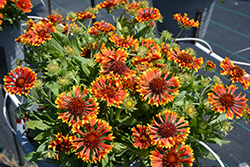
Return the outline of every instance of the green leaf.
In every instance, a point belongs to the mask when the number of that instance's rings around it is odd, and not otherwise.
[[[229,141],[217,138],[212,138],[208,140],[213,141],[219,145],[222,146],[222,144],[227,144],[231,142]]]
[[[52,127],[50,127],[50,126],[44,123],[42,122],[44,121],[38,120],[40,121],[33,120],[35,121],[30,121],[26,122],[27,127],[31,129],[35,130],[39,129],[37,130],[46,130]]]
[[[62,55],[64,51],[65,51],[63,47],[53,38],[50,39],[52,40],[50,40],[53,47],[57,49]]]
[[[73,155],[71,157],[65,158],[63,162],[62,162],[60,166],[63,167],[68,167],[77,166],[74,164],[78,163],[77,160],[78,162],[77,156]]]
[[[104,160],[103,158],[101,162],[102,166],[107,166],[107,165],[109,161],[108,156],[105,156]]]
[[[40,133],[33,139],[35,140],[39,143],[41,143],[45,141],[47,137],[51,134],[50,131],[45,131]]]
[[[122,124],[125,125],[130,125],[131,126],[136,124],[137,120],[134,118],[130,116],[125,116],[124,118],[124,115],[120,117],[122,118],[118,121]]]
[[[84,73],[88,76],[90,75],[90,71],[83,63],[82,66],[81,66]]]
[[[70,41],[71,39],[71,44],[74,51],[77,55],[80,55],[81,52],[79,48],[78,41],[77,37],[73,36],[72,35]]]
[[[192,118],[190,121],[190,126],[195,126],[193,127],[197,128],[197,119],[196,118]]]
[[[43,160],[43,158],[41,157],[39,152],[34,151],[28,154],[24,155],[24,158],[29,162],[34,162]]]
[[[61,86],[55,82],[48,82],[44,85],[53,92],[55,96],[59,96],[59,90]]]
[[[45,151],[47,145],[47,141],[45,142],[44,142],[41,144],[39,146],[36,151],[39,152],[41,152]]]
[[[128,164],[128,160],[127,155],[124,154],[122,157],[122,166],[124,167],[128,167],[129,165]]]

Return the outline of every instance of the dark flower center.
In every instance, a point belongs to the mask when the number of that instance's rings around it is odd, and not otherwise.
[[[141,138],[141,142],[142,140],[144,142],[149,140],[149,136],[146,134],[142,134]]]
[[[151,14],[149,13],[144,13],[142,16],[142,18],[149,19],[151,18]]]
[[[174,124],[170,122],[166,122],[164,123],[159,127],[158,131],[160,135],[161,136],[165,138],[171,137],[175,135],[176,131],[176,128]]]
[[[187,64],[192,63],[193,62],[193,58],[191,54],[187,53],[183,52],[185,53],[181,53],[180,56],[179,54],[177,58],[182,62],[186,63]]]
[[[229,94],[225,93],[227,94],[223,94],[219,99],[220,103],[221,101],[222,106],[228,107],[232,107],[235,103],[235,99],[233,95]]]
[[[84,143],[87,147],[92,148],[94,148],[99,145],[99,144],[101,140],[100,136],[95,132],[90,132],[87,134],[86,135],[84,139]]]
[[[166,81],[162,78],[158,77],[159,78],[154,78],[154,79],[150,81],[149,86],[152,91],[153,92],[159,94],[163,92],[164,92],[164,91],[167,87]]]
[[[240,77],[239,78],[244,76],[244,70],[237,66],[235,66],[230,69],[231,70],[235,72],[234,76],[236,77]]]
[[[38,34],[39,34],[40,37],[44,37],[46,34],[45,30],[40,30]]]
[[[175,167],[179,165],[179,160],[180,162],[179,156],[174,152],[170,152],[166,153],[163,157],[163,166],[168,167]]]
[[[21,87],[22,89],[25,85],[26,81],[24,78],[18,78],[16,82],[16,87]]]
[[[72,115],[83,115],[83,113],[86,108],[86,104],[85,100],[82,100],[84,99],[77,97],[72,98],[68,103],[69,109],[69,110]]]
[[[102,89],[101,92],[109,98],[110,98],[114,97],[115,93],[115,92],[114,88],[110,87],[106,87]]]
[[[109,71],[113,71],[114,74],[119,74],[120,75],[124,73],[127,69],[127,67],[125,63],[119,60],[115,60],[117,61],[112,62],[109,68]]]

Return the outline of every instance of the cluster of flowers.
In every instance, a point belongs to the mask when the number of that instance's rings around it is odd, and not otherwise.
[[[16,24],[21,20],[26,20],[26,16],[25,13],[30,13],[32,8],[32,4],[30,0],[0,0],[0,31],[3,30],[3,29],[1,25],[11,26],[10,25]]]
[[[197,70],[202,69],[206,72],[215,70],[216,66],[211,60],[204,63],[202,57],[196,58],[194,51],[190,48],[181,50],[170,34],[165,30],[159,38],[155,36],[155,22],[160,21],[162,17],[158,9],[149,7],[147,2],[143,1],[130,3],[126,0],[107,0],[93,8],[89,8],[84,12],[69,13],[66,19],[72,24],[62,23],[63,19],[61,15],[56,16],[52,15],[36,23],[31,20],[27,23],[27,30],[16,40],[27,46],[25,61],[30,67],[19,66],[4,77],[4,86],[7,92],[27,97],[28,101],[19,107],[17,116],[18,122],[23,119],[30,130],[26,135],[33,136],[38,149],[25,156],[39,159],[54,158],[64,166],[71,165],[75,166],[93,164],[100,166],[112,166],[117,163],[127,164],[135,159],[141,160],[144,165],[156,167],[192,165],[193,160],[201,155],[198,140],[206,142],[223,141],[218,132],[222,131],[226,133],[230,130],[230,124],[226,118],[241,118],[249,113],[245,96],[239,95],[235,97],[236,85],[224,86],[218,77],[213,79],[199,74]],[[245,71],[226,58],[220,63],[223,70],[220,74],[229,76],[232,82],[240,82],[246,90],[250,84],[250,78]],[[100,9],[105,9],[112,14],[116,10],[121,9],[121,16],[114,20],[114,25],[103,21],[91,23]],[[198,23],[184,15],[176,14],[175,18],[183,29],[198,27]],[[30,105],[39,105],[38,110],[31,111],[27,109]],[[217,118],[225,113],[225,120],[218,121]],[[88,27],[84,26],[88,18],[90,20]],[[37,80],[37,72],[43,72]],[[131,18],[125,18],[127,13]]]

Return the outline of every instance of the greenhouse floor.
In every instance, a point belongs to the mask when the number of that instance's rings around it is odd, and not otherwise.
[[[250,47],[250,0],[226,0],[224,5],[220,0],[216,0],[213,13],[205,36],[203,39],[210,44],[215,54],[220,56],[223,58],[228,57],[234,53]],[[231,141],[231,143],[220,146],[216,145],[210,145],[213,150],[218,154],[226,167],[249,167],[250,163],[250,125],[245,123],[243,120],[234,124],[234,128],[225,139]],[[15,141],[15,137],[9,129],[2,114],[2,104],[1,103],[0,116],[0,167],[17,166],[22,166],[26,163],[22,158],[22,151],[20,151],[20,158],[19,156]],[[89,0],[75,0],[71,1],[61,0],[51,0],[51,8],[52,12],[60,13],[65,17],[67,12],[74,11],[83,11],[87,7],[91,5]],[[190,42],[181,42],[180,44],[182,48],[191,47],[197,52],[197,57],[201,56],[204,58],[204,62],[207,60],[211,60],[216,63],[217,67],[216,75],[220,76],[225,83],[227,83],[224,76],[219,75],[221,70],[219,61],[210,55],[202,50],[203,46],[196,45]],[[34,7],[34,9],[31,15],[42,16],[40,15],[48,16],[48,1],[45,0],[46,8],[43,14],[43,5],[37,0],[32,0]],[[250,63],[250,50],[237,54],[231,58],[233,60],[248,63]],[[208,167],[216,167],[220,165],[216,161],[210,160],[206,162],[200,158],[199,166]],[[111,20],[111,16],[106,14],[98,15],[97,20]],[[245,90],[239,85],[237,85],[241,91],[246,94],[246,98],[250,99],[250,90]],[[246,70],[247,73],[250,73],[250,67],[246,65],[238,65]],[[0,90],[0,101],[3,102],[4,92],[2,88]],[[13,117],[14,113],[10,108],[10,117]],[[25,166],[36,166],[35,164],[29,163]],[[95,0],[96,4],[103,0]],[[1,70],[6,67],[0,65]]]

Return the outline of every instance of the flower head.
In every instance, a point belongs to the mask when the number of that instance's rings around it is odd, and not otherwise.
[[[56,23],[59,24],[63,21],[62,15],[60,14],[56,15],[50,14],[52,15],[48,16],[48,20],[54,24]]]
[[[191,19],[191,20],[188,18],[186,13],[185,12],[183,18],[180,13],[179,14],[175,14],[174,17],[174,19],[178,21],[179,25],[183,28],[188,29],[191,27],[195,27],[197,28],[199,27],[199,23],[197,20],[195,23],[194,19]]]
[[[22,9],[24,13],[30,13],[31,11],[32,5],[30,0],[17,0],[16,5],[19,9]]]
[[[241,96],[240,97],[241,93],[237,96],[235,94],[236,89],[237,89],[236,85],[234,85],[226,86],[226,89],[223,85],[219,85],[217,84],[213,86],[212,93],[208,93],[208,100],[209,102],[212,106],[212,110],[214,110],[216,112],[225,113],[226,111],[226,114],[229,119],[233,119],[235,114],[236,118],[238,118],[242,116],[243,114],[244,108],[247,104],[246,103],[247,99],[245,99],[245,96]]]
[[[170,74],[167,70],[164,72],[157,68],[150,68],[142,74],[140,77],[138,82],[138,86],[137,90],[140,94],[142,96],[142,100],[147,101],[145,100],[149,99],[149,104],[158,106],[159,105],[164,105],[169,102],[174,100],[175,97],[178,93],[178,88],[180,87],[180,83],[177,77],[172,76],[170,78]]]
[[[151,140],[149,136],[149,133],[147,132],[147,128],[144,124],[143,126],[139,124],[137,126],[132,128],[131,131],[133,132],[132,136],[133,134],[133,141],[135,142],[134,145],[135,147],[139,147],[140,149],[144,148],[146,149],[150,146]]]
[[[116,30],[116,28],[112,25],[108,23],[104,22],[104,20],[100,21],[102,22],[95,22],[93,25],[88,31],[89,34],[97,35],[106,34],[109,32]]]
[[[130,48],[131,47],[137,47],[139,43],[140,42],[136,39],[133,39],[133,36],[128,35],[125,39],[125,37],[123,35],[119,36],[118,35],[111,32],[110,35],[109,39],[111,39],[109,40],[117,45],[117,47],[122,47],[126,49]]]
[[[3,17],[2,13],[0,13],[0,26],[2,24],[2,20],[1,20]]]
[[[92,118],[90,118],[88,123],[86,123],[81,127],[80,128],[74,127],[72,129],[73,132],[77,134],[78,137],[73,137],[72,140],[74,148],[75,151],[79,158],[88,163],[88,162],[92,162],[101,161],[101,159],[104,159],[106,155],[110,152],[113,146],[113,145],[109,143],[113,140],[113,138],[111,128],[107,122],[98,119]]]
[[[0,0],[0,9],[3,9],[7,2],[7,0]]]
[[[133,51],[138,54],[134,57],[133,58],[133,64],[136,65],[147,62],[150,62],[155,61],[161,59],[161,50],[157,43],[152,39],[142,39],[141,44],[140,43],[139,47],[134,48]]]
[[[85,21],[87,19],[92,19],[90,18],[94,19],[97,17],[95,15],[91,13],[86,10],[84,11],[86,12],[77,12],[76,14],[78,19],[82,21]]]
[[[112,50],[109,48],[102,48],[98,54],[94,55],[95,59],[96,57],[96,62],[99,63],[104,64],[102,63],[107,63],[112,62],[118,60],[122,62],[125,62],[126,61],[128,56],[128,52],[122,48],[116,49],[118,50],[114,49]]]
[[[236,65],[226,57],[223,61],[222,60],[220,66],[221,66],[223,70],[221,72],[222,75],[228,75],[233,83],[238,82],[240,82],[244,89],[248,89],[248,88],[250,85],[250,75],[246,75],[248,74],[241,68]]]
[[[59,160],[59,153],[63,151],[66,151],[66,153],[70,153],[69,152],[72,146],[72,142],[69,139],[69,135],[63,136],[62,133],[58,133],[55,137],[56,137],[54,140],[49,142],[49,144],[48,148],[51,148],[52,150],[57,152],[56,156],[53,158]]]
[[[96,5],[96,7],[99,11],[101,9],[105,9],[109,12],[110,12],[115,9],[118,3],[118,0],[108,0],[104,1],[102,4],[102,2]]]
[[[160,147],[164,147],[169,148],[173,147],[176,143],[183,142],[187,137],[190,132],[189,129],[189,123],[184,120],[184,117],[178,117],[177,113],[171,111],[165,110],[164,109],[163,114],[160,113],[155,116],[158,120],[158,121],[154,118],[152,124],[148,126],[148,132],[152,141],[151,143]]]
[[[179,64],[179,67],[190,69],[192,69],[192,68],[197,72],[200,67],[201,67],[203,63],[203,59],[202,57],[198,58],[198,59],[189,52],[188,52],[185,50],[180,51],[180,49],[179,48],[175,48],[176,52],[176,54],[172,49],[167,56],[168,58],[168,60],[174,61],[174,62]]]
[[[135,17],[138,22],[147,22],[151,21],[158,20],[161,18],[162,18],[162,17],[158,9],[152,7],[150,8],[144,7],[146,8],[143,8],[138,11],[138,15]]]
[[[127,91],[122,89],[122,83],[120,79],[119,80],[119,75],[114,75],[111,73],[112,74],[103,75],[97,78],[96,79],[96,80],[92,82],[91,87],[91,93],[98,99],[100,99],[106,101],[108,106],[114,106],[112,105],[120,106],[120,105],[123,101],[127,93]]]
[[[150,156],[151,162],[152,167],[183,167],[183,164],[188,164],[186,165],[192,166],[192,162],[194,161],[193,155],[193,151],[188,145],[180,144],[176,144],[175,146],[166,150],[162,148],[158,147],[153,151],[152,151]]]
[[[35,84],[37,77],[36,78],[36,73],[29,68],[27,67],[18,66],[18,67],[13,70],[12,69],[10,73],[8,73],[8,76],[4,76],[4,86],[7,92],[8,92],[11,94],[17,93],[18,95],[27,94],[29,93],[29,89],[31,89]]]
[[[57,104],[57,108],[59,109],[63,109],[58,114],[58,118],[63,120],[63,122],[68,122],[70,126],[71,125],[77,124],[78,126],[82,124],[87,118],[95,116],[97,113],[98,107],[95,99],[90,96],[89,96],[87,88],[82,91],[80,86],[74,86],[73,88],[73,92],[64,92],[60,94],[57,98],[55,102]]]

